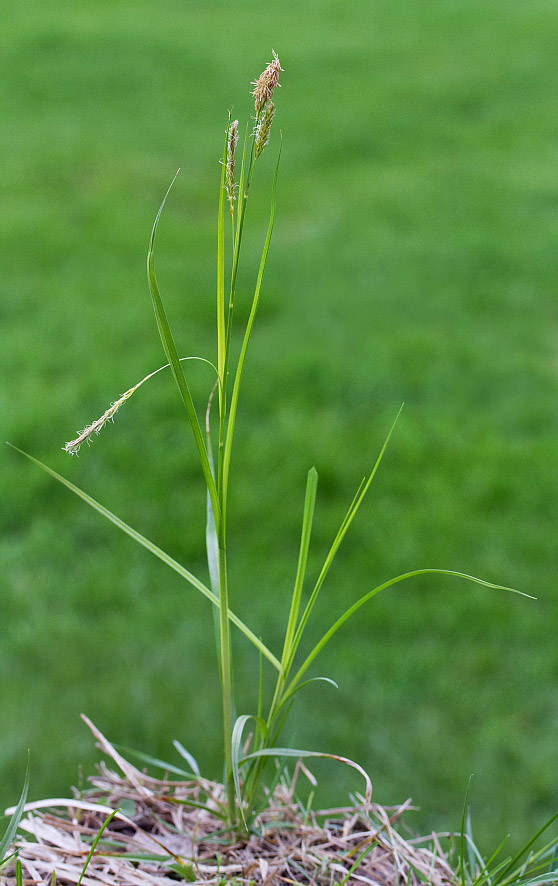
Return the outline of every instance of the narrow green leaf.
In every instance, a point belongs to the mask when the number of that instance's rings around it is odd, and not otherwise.
[[[91,859],[104,831],[110,822],[118,812],[118,808],[109,815],[99,830],[92,844],[79,878],[77,882],[77,886],[80,886]]]
[[[216,521],[220,520],[220,510],[217,492],[204,443],[201,429],[189,388],[178,355],[159,290],[154,267],[154,248],[156,232],[165,203],[178,174],[177,172],[161,204],[152,229],[147,256],[147,274],[158,328],[163,347],[179,390],[189,418],[197,447],[203,472],[211,498]]]
[[[11,817],[6,830],[0,842],[0,868],[8,861],[5,857],[8,850],[14,840],[21,819],[23,815],[28,793],[30,776],[30,771],[29,754],[24,782],[19,801]],[[12,853],[9,858],[13,857]]]
[[[265,740],[267,728],[264,720],[260,717],[252,715],[241,715],[236,720],[233,728],[231,741],[232,755],[232,767],[235,792],[243,822],[246,828],[246,821],[244,813],[239,771],[239,765],[246,757],[242,758],[242,741],[244,729],[248,722],[253,719]]]
[[[461,886],[465,886],[465,844],[467,815],[467,803],[472,777],[470,774],[467,786],[463,807],[460,835],[460,853],[459,866],[461,881]],[[471,866],[471,860],[469,857],[469,872],[472,880],[473,875],[473,869]]]
[[[279,706],[278,711],[300,690],[307,685],[317,682],[325,682],[337,689],[339,688],[338,684],[333,679],[323,676],[316,676],[300,683],[290,691],[288,695],[283,696],[280,707]]]
[[[369,844],[363,852],[359,856],[347,872],[344,878],[340,881],[339,886],[346,886],[347,883],[352,873],[357,869],[360,864],[372,851],[378,844],[377,839],[372,838]],[[419,875],[420,879],[426,882],[423,876]]]
[[[485,883],[491,886],[492,882],[492,877],[501,869],[508,864],[510,857],[507,858],[490,870],[490,867],[501,851],[509,838],[509,835],[506,835],[485,863],[482,858],[475,844],[474,851],[482,868],[475,882],[475,886],[481,886]]]
[[[160,548],[123,521],[78,487],[37,459],[12,444],[7,444],[31,461],[79,497],[95,510],[176,572],[204,595],[215,607],[219,607],[219,602],[209,588]],[[281,669],[280,662],[257,636],[229,609],[228,613],[229,619],[262,653],[279,672]]]
[[[200,777],[200,771],[199,766],[196,760],[190,752],[183,746],[181,742],[176,739],[174,739],[172,743],[175,748],[180,755],[186,760],[190,766],[192,771],[196,776]]]
[[[188,771],[155,757],[140,751],[133,749],[112,742],[113,747],[129,756],[142,762],[155,767],[164,771],[178,775],[186,779],[191,779],[197,776],[193,770]],[[199,772],[196,774],[199,776]]]
[[[211,589],[216,598],[219,599],[219,547],[214,515],[210,496],[208,491],[206,506],[206,550]],[[214,637],[219,672],[222,677],[221,662],[219,607],[212,610],[213,617]],[[215,469],[212,449],[210,429],[210,413],[212,394],[209,400],[206,416],[206,446],[212,474],[215,478]]]
[[[366,790],[365,801],[369,805],[372,794],[372,785],[369,776],[361,766],[355,762],[339,755],[326,753],[289,748],[268,748],[252,752],[241,758],[238,762],[239,766],[245,762],[260,757],[284,757],[307,758],[311,757],[331,759],[342,763],[354,769],[360,773],[366,782]]]
[[[343,613],[315,646],[305,660],[292,680],[285,694],[289,695],[299,682],[302,676],[312,662],[339,628],[367,602],[383,590],[400,582],[419,575],[434,574],[452,576],[464,579],[483,586],[499,590],[503,590],[533,599],[531,596],[515,589],[497,584],[463,573],[451,570],[427,568],[408,572],[391,579],[373,589],[358,600]]]
[[[281,151],[279,151],[275,172],[272,191],[270,215],[265,243],[263,249],[253,298],[250,312],[246,327],[236,370],[231,398],[228,426],[224,446],[222,478],[222,494],[223,508],[226,508],[229,469],[236,416],[240,387],[246,355],[258,306],[265,267],[273,230],[276,204],[276,188]],[[239,247],[240,230],[237,239],[237,251]]]
[[[290,658],[292,643],[298,618],[302,590],[305,577],[314,514],[318,480],[318,474],[313,466],[308,473],[304,507],[299,557],[289,616],[283,648],[282,661],[283,670]]]
[[[17,858],[19,850],[15,850],[15,851],[8,855],[4,857],[4,858],[0,863],[0,871],[6,866],[14,859]]]
[[[403,407],[403,404],[399,410],[385,440],[368,479],[362,482],[341,525],[327,556],[317,581],[303,613],[292,644],[289,660],[284,670],[289,670],[311,612],[315,604],[322,586],[344,537],[362,502],[379,467]]]
[[[23,886],[23,879],[22,866],[19,857],[16,862],[16,886]],[[53,886],[55,886],[56,882],[55,877],[55,873],[53,870]]]
[[[512,859],[500,874],[493,881],[494,886],[497,886],[498,883],[507,882],[503,880],[515,867],[526,853],[536,841],[558,818],[558,812],[556,812],[545,823]]]

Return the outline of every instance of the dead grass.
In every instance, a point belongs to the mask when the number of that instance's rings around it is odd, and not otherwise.
[[[106,827],[81,882],[86,886],[166,886],[177,880],[223,886],[227,883],[275,886],[282,884],[371,884],[375,886],[416,886],[421,883],[444,886],[454,883],[454,876],[435,834],[425,838],[403,837],[401,816],[411,802],[392,808],[365,804],[308,813],[294,795],[297,779],[306,769],[300,761],[291,780],[280,782],[249,833],[232,841],[224,826],[225,797],[222,785],[200,778],[186,782],[152,778],[127,762],[85,717],[99,745],[121,772],[112,771],[102,762],[88,792],[69,799],[53,799],[28,804],[19,829],[30,836],[17,841],[25,886],[51,886],[53,870],[59,886],[78,883],[93,841],[113,808],[122,808]],[[16,886],[15,868],[10,868],[5,878],[6,886]]]

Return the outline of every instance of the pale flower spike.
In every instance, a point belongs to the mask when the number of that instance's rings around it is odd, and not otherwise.
[[[257,117],[261,114],[268,102],[272,99],[275,88],[280,85],[278,82],[280,73],[282,70],[277,54],[273,50],[273,61],[269,64],[256,81],[252,82],[255,88],[251,94],[255,97],[255,108]]]
[[[104,414],[90,425],[83,429],[75,440],[66,443],[63,449],[71,455],[77,454],[82,444],[87,441],[89,443],[93,434],[98,434],[108,421],[112,421],[116,412],[125,401],[149,378],[155,373],[152,373],[126,392],[106,410]]]
[[[102,429],[109,421],[113,421],[115,415],[118,410],[131,396],[138,388],[151,378],[163,370],[169,367],[169,363],[150,373],[134,386],[128,390],[116,401],[109,407],[101,417],[85,428],[80,432],[77,438],[72,441],[66,443],[63,449],[68,453],[72,455],[77,454],[82,444],[86,442],[89,444],[93,435],[98,435]],[[188,360],[199,360],[202,362],[207,363],[214,368],[213,364],[203,358],[197,357],[186,357],[180,358],[180,362]]]
[[[235,163],[235,152],[238,139],[238,119],[231,123],[229,130],[227,148],[226,175],[226,188],[227,194],[232,214],[234,211],[235,189],[234,177]]]

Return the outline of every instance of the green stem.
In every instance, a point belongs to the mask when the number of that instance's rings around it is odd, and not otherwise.
[[[229,821],[232,826],[236,820],[235,795],[233,775],[232,746],[233,714],[232,709],[232,667],[229,620],[227,616],[228,610],[228,594],[226,552],[226,545],[224,535],[224,526],[222,522],[219,534],[219,593],[220,615],[221,668],[224,746],[225,780]]]
[[[263,249],[253,298],[250,312],[246,327],[236,370],[231,399],[226,437],[224,443],[222,467],[220,473],[221,489],[223,508],[226,509],[230,461],[239,394],[245,359],[258,306],[262,282],[273,229],[275,213],[275,199],[277,178],[280,156],[279,151],[274,177],[270,215],[267,234]],[[239,250],[241,233],[241,226],[239,222],[239,231],[237,237],[237,251]],[[247,200],[249,182],[249,178],[244,196]]]

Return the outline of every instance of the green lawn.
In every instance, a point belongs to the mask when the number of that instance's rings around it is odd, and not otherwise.
[[[277,49],[284,69],[272,142],[258,168],[246,237],[246,259],[257,266],[280,127],[283,145],[276,223],[258,326],[250,353],[233,467],[230,525],[232,607],[277,649],[295,570],[306,470],[314,463],[321,475],[312,562],[317,568],[362,477],[370,467],[402,400],[406,405],[380,473],[330,575],[319,609],[322,629],[352,600],[391,575],[424,566],[460,569],[538,596],[536,602],[439,578],[420,579],[381,595],[328,648],[315,672],[335,678],[341,689],[319,684],[300,695],[288,737],[297,744],[353,757],[370,771],[377,801],[390,804],[412,797],[421,809],[410,821],[418,828],[458,828],[468,777],[479,843],[486,849],[510,831],[515,846],[558,808],[557,418],[556,285],[558,266],[558,68],[558,8],[553,0],[301,0],[265,5],[254,0],[74,0],[26,1],[5,7],[0,102],[2,170],[0,404],[4,437],[61,471],[204,578],[204,491],[193,444],[170,375],[151,380],[79,459],[70,459],[60,448],[132,384],[163,362],[145,277],[145,256],[153,217],[175,170],[182,167],[159,229],[157,274],[182,353],[213,356],[216,214],[222,142],[228,107],[245,120],[252,110],[248,87]],[[0,806],[16,801],[31,747],[31,798],[65,794],[99,757],[78,713],[85,711],[112,740],[167,758],[179,737],[210,775],[219,777],[220,718],[209,608],[174,575],[6,446],[0,456],[2,631],[0,647]],[[323,802],[341,802],[361,783],[332,765],[319,765]],[[201,410],[212,380],[206,368],[189,365],[192,388]],[[259,663],[239,640],[236,671],[252,680]],[[240,315],[251,284],[247,274],[237,295]]]

